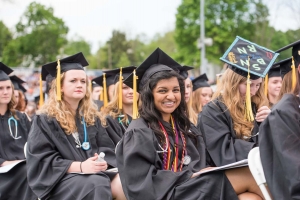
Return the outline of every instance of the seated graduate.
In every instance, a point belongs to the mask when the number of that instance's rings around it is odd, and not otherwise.
[[[97,105],[99,112],[103,106],[103,100],[101,100],[101,96],[102,90],[101,86],[97,84],[94,80],[91,81],[92,87],[92,99],[95,101],[93,102]]]
[[[208,81],[207,75],[205,73],[197,77],[192,81],[193,87],[193,104],[192,104],[194,111],[198,114],[202,112],[203,106],[205,106],[211,100],[213,93],[212,89],[208,83],[207,81]]]
[[[185,101],[187,105],[188,115],[189,118],[191,122],[195,125],[197,124],[198,115],[194,110],[192,107],[193,101],[192,91],[193,89],[193,85],[188,73],[188,71],[194,68],[195,67],[185,66],[180,66],[178,70],[179,70],[179,74],[184,78],[185,86]]]
[[[14,163],[21,160],[25,160],[24,150],[24,146],[27,140],[30,127],[30,123],[26,115],[14,109],[15,105],[14,88],[9,76],[7,75],[14,71],[8,67],[1,62],[0,63],[0,122],[1,120],[0,127],[0,168]],[[9,171],[5,173],[0,173],[0,199],[8,199],[12,200],[19,199],[29,200],[37,198],[32,191],[28,185],[27,181],[26,172],[26,161],[18,164]]]
[[[223,61],[228,63],[228,67],[221,78],[216,91],[213,96],[213,100],[204,107],[197,127],[202,133],[204,137],[208,152],[213,161],[216,166],[220,166],[247,159],[249,151],[258,144],[257,134],[260,123],[265,119],[270,112],[268,105],[268,101],[264,93],[264,87],[262,78],[266,75],[269,69],[272,65],[277,56],[272,58],[260,56],[258,52],[256,56],[251,58],[239,53],[234,45],[232,52],[227,51],[228,55],[225,54],[223,57],[231,59],[233,51],[236,51],[234,60],[230,61],[224,59]],[[260,47],[255,47],[251,44],[257,51],[261,51]],[[257,57],[264,60],[257,61]],[[244,62],[250,64],[249,68]],[[266,55],[266,52],[261,52],[261,54]],[[260,64],[259,62],[265,63]]]
[[[259,146],[261,159],[267,184],[274,199],[300,199],[300,160],[299,156],[300,148],[300,101],[299,97],[300,89],[300,64],[300,57],[298,53],[299,48],[295,47],[292,52],[297,67],[297,71],[293,71],[298,76],[295,88],[293,93],[285,94],[281,100],[272,108],[272,111],[266,119],[261,125],[259,129],[260,137],[259,136],[260,148]]]
[[[103,72],[114,77],[114,87],[115,89],[113,98],[103,110],[103,114],[106,116],[107,124],[106,128],[109,135],[115,144],[117,144],[123,136],[126,130],[132,119],[133,107],[133,90],[125,84],[123,83],[123,79],[126,79],[133,71],[136,67],[132,66],[126,67]]]
[[[109,168],[116,167],[116,160],[114,150],[114,145],[102,125],[106,122],[97,110],[97,106],[93,103],[88,85],[87,75],[82,67],[89,65],[81,52],[69,57],[50,63],[43,65],[44,71],[57,78],[53,82],[48,101],[44,104],[39,113],[34,119],[30,132],[27,145],[28,171],[27,173],[29,185],[37,196],[42,199],[111,199],[113,198],[122,199],[123,192],[121,186],[119,176],[115,173],[105,171]],[[99,152],[105,152],[105,161],[97,161]]]
[[[281,88],[282,84],[282,80],[280,72],[280,66],[275,63],[265,78],[265,85],[264,83],[265,90],[265,94],[268,99],[269,103],[269,108],[272,108],[278,101],[279,95]]]
[[[185,94],[184,89],[184,80],[178,73],[172,70],[177,68],[179,64],[159,49],[156,49],[124,82],[126,84],[134,89],[134,91],[139,91],[141,103],[139,109],[140,118],[132,121],[116,149],[118,167],[124,192],[128,200],[135,199],[151,200],[200,199],[228,199],[232,200],[237,199],[246,199],[246,197],[254,199],[262,199],[260,191],[247,167],[239,168],[226,171],[213,172],[197,176],[195,173],[198,172],[206,167],[206,159],[205,146],[202,137],[195,128],[189,121],[184,98]],[[138,113],[134,113],[134,118]]]

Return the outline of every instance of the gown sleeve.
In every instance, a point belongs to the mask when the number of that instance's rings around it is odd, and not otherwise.
[[[111,116],[107,116],[106,119],[107,123],[106,130],[108,135],[114,143],[116,146],[119,141],[120,141],[122,137],[124,132],[121,128],[121,127],[117,121],[117,119],[113,119]]]
[[[242,160],[247,158],[249,152],[255,145],[255,143],[236,138],[233,127],[232,123],[232,119],[228,112],[229,111],[222,111],[213,101],[206,105],[201,113],[200,122],[197,126],[199,130],[200,130],[204,137],[208,152],[213,161],[216,166],[220,166],[228,164]]]
[[[125,135],[117,147],[117,162],[123,189],[127,199],[141,199],[146,200],[161,199],[165,199],[168,194],[172,190],[177,186],[188,180],[192,175],[193,171],[187,170],[180,172],[173,172],[169,170],[161,170],[162,163],[159,158],[157,151],[159,151],[158,143],[151,129],[147,128],[134,128],[125,133]],[[134,123],[128,127],[134,126]]]
[[[63,159],[59,152],[57,151],[54,143],[52,139],[55,135],[51,135],[51,131],[48,125],[48,122],[45,115],[37,115],[34,119],[32,125],[29,135],[27,147],[27,175],[29,184],[32,189],[36,195],[40,198],[42,198],[48,194],[51,190],[61,179],[66,173],[70,166],[73,161],[71,160]]]
[[[275,200],[276,199],[300,199],[300,159],[299,155],[300,151],[300,132],[299,102],[294,99],[287,104],[281,105],[281,109],[274,109],[265,120],[260,127],[260,151],[262,163],[264,170],[268,186]]]

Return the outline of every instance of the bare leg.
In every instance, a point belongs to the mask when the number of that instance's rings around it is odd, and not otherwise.
[[[113,199],[118,200],[126,200],[125,194],[124,194],[121,183],[120,178],[118,173],[114,178],[111,183],[111,187]]]
[[[257,198],[254,197],[253,199],[263,199],[263,196],[260,189],[256,183],[248,167],[244,167],[240,168],[237,168],[224,171],[227,177],[231,183],[236,193],[239,197],[241,199],[248,199],[247,196],[250,196],[250,198],[252,194],[257,196]],[[242,195],[240,194],[245,193],[247,194]]]

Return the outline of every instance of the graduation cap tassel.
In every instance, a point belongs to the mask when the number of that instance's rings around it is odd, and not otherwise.
[[[106,80],[106,76],[105,75],[107,74],[103,73],[103,106],[106,107],[108,103],[107,93]]]
[[[292,67],[291,65],[292,69],[292,90],[294,90],[296,86],[296,69],[295,65],[294,58],[292,55]]]
[[[118,104],[119,110],[122,110],[122,87],[123,83],[122,79],[123,81],[122,74],[122,66],[120,69],[119,84],[119,91],[118,100],[119,100]]]
[[[40,94],[39,105],[40,109],[43,105],[44,101],[43,96],[44,98],[43,93],[43,88],[42,75],[40,75],[40,80],[39,78],[40,86]]]
[[[248,57],[248,69],[247,82],[246,91],[246,95],[245,99],[246,98],[245,102],[246,106],[245,111],[245,116],[247,121],[253,121],[254,119],[252,109],[251,102],[250,85],[251,84],[250,77],[250,57]]]
[[[100,91],[99,100],[102,101],[103,101],[103,88],[101,88]]]
[[[57,75],[56,79],[57,89],[57,100],[60,101],[61,101],[61,71],[60,60],[58,60],[57,63]]]
[[[268,83],[269,79],[268,78],[268,74],[267,74],[264,80],[264,93],[267,97],[268,91]]]
[[[136,72],[134,69],[133,74],[133,114],[132,118],[135,119],[137,119],[138,113],[137,98],[137,81],[138,77],[136,76]]]

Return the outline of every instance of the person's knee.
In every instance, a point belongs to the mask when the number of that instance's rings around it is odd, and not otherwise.
[[[258,195],[250,192],[247,192],[243,193],[239,195],[238,196],[239,200],[264,200]]]

